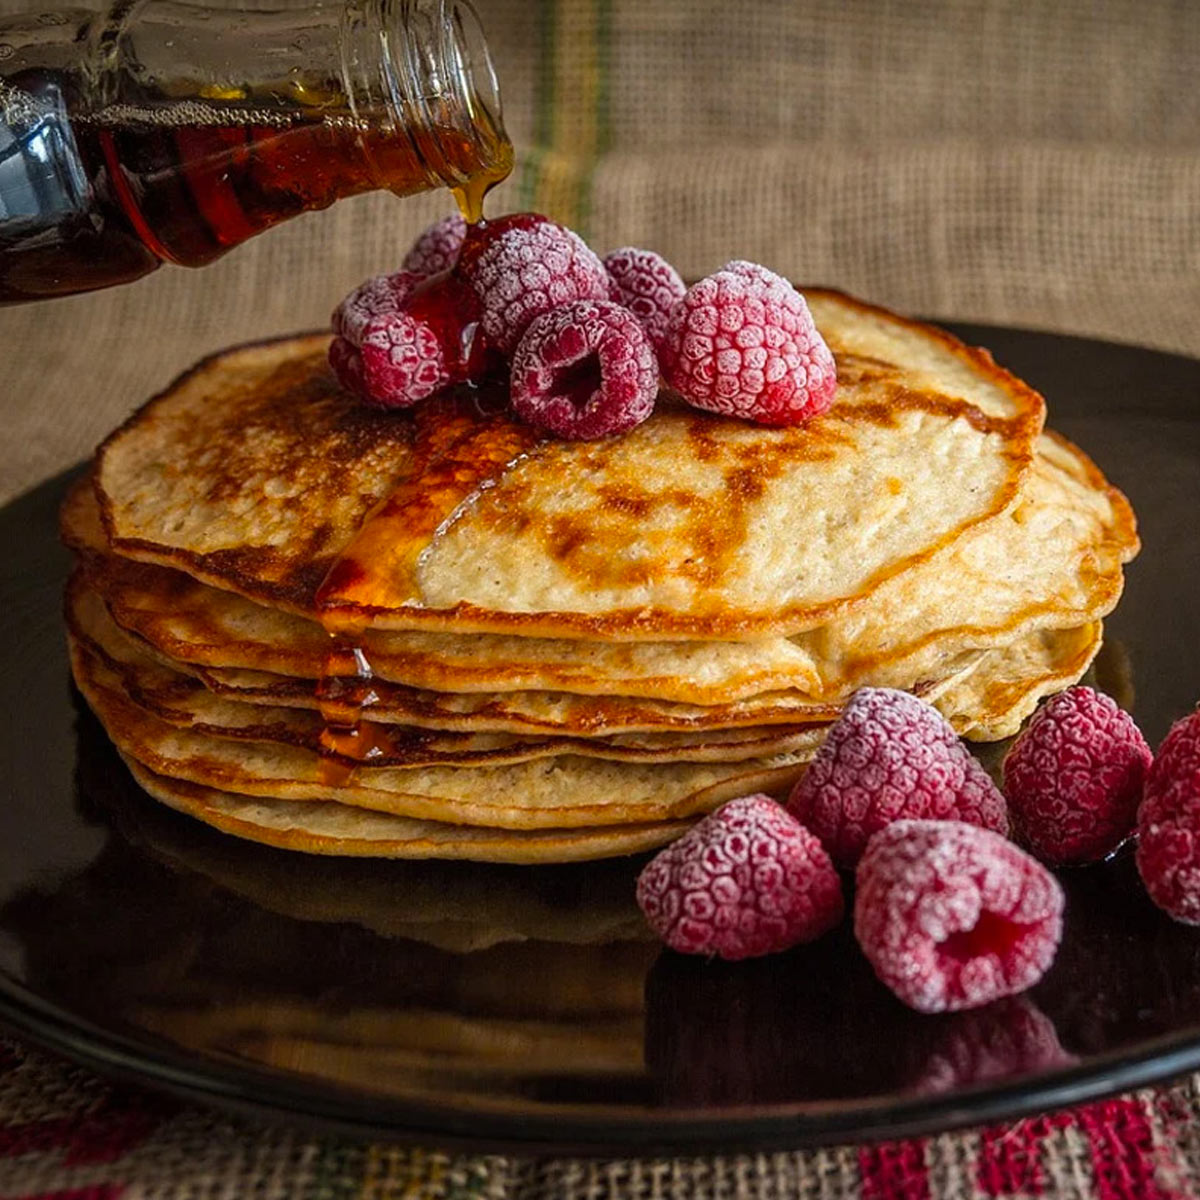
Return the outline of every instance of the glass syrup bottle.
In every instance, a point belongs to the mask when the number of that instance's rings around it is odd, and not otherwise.
[[[478,17],[467,0],[348,0],[280,10],[215,9],[179,0],[120,0],[106,12],[54,12],[0,20],[0,304],[92,290],[137,279],[166,262],[199,267],[280,221],[351,195],[384,188],[402,196],[441,186],[452,188],[468,221],[479,220],[484,193],[511,171],[512,148],[503,126],[496,78]]]

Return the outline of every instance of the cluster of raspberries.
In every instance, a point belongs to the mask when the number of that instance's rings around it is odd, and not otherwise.
[[[1004,759],[1002,793],[933,707],[905,692],[869,687],[855,693],[784,805],[758,794],[729,802],[655,857],[638,877],[637,899],[652,928],[675,950],[735,960],[775,952],[815,939],[839,923],[845,910],[840,870],[854,871],[854,934],[877,975],[903,1002],[924,1013],[971,1009],[1020,992],[1039,980],[1053,960],[1061,936],[1064,897],[1048,866],[1082,864],[1107,857],[1132,836],[1138,836],[1137,865],[1151,899],[1177,920],[1200,925],[1200,709],[1174,725],[1155,757],[1132,719],[1110,697],[1079,685],[1051,699],[1040,709]]]
[[[815,327],[804,298],[784,279],[756,263],[732,262],[688,290],[673,267],[653,251],[620,248],[601,261],[577,234],[537,214],[515,214],[471,228],[459,217],[446,218],[421,234],[397,273],[372,278],[348,296],[334,312],[330,362],[342,385],[368,402],[388,408],[406,408],[452,384],[478,381],[508,370],[512,408],[525,421],[566,439],[593,439],[629,430],[651,415],[659,390],[660,375],[688,404],[773,426],[800,423],[829,409],[836,390],[835,360]]]

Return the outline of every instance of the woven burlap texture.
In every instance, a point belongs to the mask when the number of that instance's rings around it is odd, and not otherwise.
[[[759,260],[799,280],[833,284],[910,312],[1086,333],[1200,354],[1200,11],[1172,3],[963,3],[815,3],[607,0],[480,0],[520,157],[515,175],[493,198],[492,211],[537,206],[580,227],[600,250],[633,243],[664,252],[686,276],[701,276],[735,255]],[[346,201],[273,230],[200,272],[170,267],[125,289],[0,311],[6,436],[0,449],[0,499],[81,457],[129,410],[199,356],[236,341],[325,324],[334,302],[364,276],[394,267],[417,229],[450,206],[445,194],[401,200],[379,194]]]
[[[1097,335],[1200,355],[1200,9],[1168,0],[1061,0],[780,3],[776,0],[478,0],[498,66],[519,165],[489,211],[538,207],[582,230],[600,251],[626,243],[656,248],[693,278],[736,256],[757,259],[798,280],[833,284],[909,312]],[[1200,1194],[1200,1093],[1195,1082],[1136,1097],[1094,1118],[1112,1137],[1090,1140],[1081,1123],[1051,1123],[1018,1136],[1038,1148],[1021,1187],[981,1190],[980,1148],[1008,1134],[949,1134],[887,1152],[845,1147],[807,1153],[615,1162],[465,1157],[341,1143],[183,1109],[164,1118],[159,1102],[121,1097],[86,1073],[25,1053],[0,1088],[0,1125],[38,1131],[51,1124],[63,1139],[125,1104],[115,1128],[143,1130],[100,1161],[6,1131],[9,1155],[0,1159],[0,1197],[58,1193],[132,1197],[492,1197],[505,1200],[984,1195],[1036,1194],[1066,1198]],[[196,358],[233,342],[325,324],[332,305],[362,277],[394,267],[416,230],[450,208],[445,194],[400,200],[377,194],[347,201],[269,232],[201,272],[170,268],[125,289],[0,311],[5,434],[0,443],[0,500],[86,455],[105,432]],[[1149,1141],[1142,1147],[1123,1122],[1131,1120]]]
[[[873,1147],[843,1146],[811,1151],[632,1160],[521,1159],[343,1142],[284,1126],[261,1125],[172,1105],[144,1092],[111,1087],[71,1066],[22,1050],[14,1063],[4,1042],[0,1044],[0,1152],[0,1195],[6,1200],[220,1200],[524,1200],[1007,1200],[1031,1195],[1058,1200],[1184,1200],[1200,1194],[1200,1138],[1192,1120],[1200,1100],[1200,1076],[1179,1085],[1004,1128],[971,1130]]]

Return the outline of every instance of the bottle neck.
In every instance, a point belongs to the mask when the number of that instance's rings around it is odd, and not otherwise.
[[[363,147],[384,187],[391,186],[386,163],[380,160],[379,148],[393,139],[406,139],[414,157],[426,171],[429,186],[445,186],[454,192],[469,221],[479,220],[483,192],[510,173],[513,150],[503,126],[498,86],[478,16],[467,0],[351,0],[345,5],[340,38],[342,79],[350,108],[361,127],[378,128],[383,113],[383,135]]]
[[[513,153],[503,127],[495,78],[477,17],[467,0],[309,0],[308,7],[280,9],[217,8],[184,0],[117,0],[107,11],[77,10],[0,19],[4,59],[0,64],[0,144],[0,301],[100,287],[135,278],[164,261],[198,267],[281,221],[381,187],[402,196],[445,185],[455,192],[466,216],[478,220],[483,193],[508,173]]]
[[[377,187],[412,193],[411,161],[415,161],[424,187],[446,186],[468,202],[511,171],[512,148],[503,126],[498,85],[480,21],[468,0],[321,0],[306,7],[277,10],[216,10],[188,0],[118,0],[88,28],[84,86],[94,109],[174,97],[271,110],[274,120],[319,118],[361,132],[362,154]],[[404,180],[396,182],[395,160],[405,157]]]

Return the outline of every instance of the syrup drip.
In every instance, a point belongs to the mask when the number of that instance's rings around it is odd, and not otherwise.
[[[418,427],[415,450],[418,465],[410,479],[403,482],[368,517],[354,539],[332,565],[316,594],[316,609],[333,641],[316,691],[324,725],[321,737],[321,782],[330,787],[344,786],[352,780],[355,768],[347,762],[368,762],[393,746],[391,731],[363,716],[379,699],[367,653],[354,639],[354,626],[361,623],[336,611],[348,588],[359,602],[364,595],[383,608],[393,596],[413,602],[419,558],[454,514],[482,489],[492,485],[541,438],[538,433],[495,410],[483,394],[435,399],[416,411]]]
[[[507,399],[492,398],[480,391],[466,398],[451,396],[431,399],[416,411],[415,469],[411,481],[404,482],[370,514],[357,535],[334,562],[316,593],[317,614],[332,639],[315,692],[322,719],[320,781],[328,787],[343,787],[354,778],[354,763],[368,763],[394,746],[390,729],[363,716],[379,700],[368,655],[354,637],[355,622],[340,620],[327,604],[347,578],[361,579],[384,604],[395,588],[415,587],[417,560],[446,519],[479,488],[489,485],[539,438],[503,415]],[[485,195],[512,172],[512,144],[498,135],[488,142],[492,166],[472,174],[451,191],[464,218],[471,227],[482,223]],[[471,362],[479,321],[466,322],[460,340],[463,363]]]
[[[364,595],[384,607],[392,596],[414,602],[418,561],[438,532],[473,495],[493,484],[541,438],[533,429],[513,422],[480,394],[434,399],[415,412],[418,427],[415,449],[417,468],[368,517],[357,535],[334,562],[316,593],[317,612],[332,640],[316,693],[324,724],[321,736],[321,783],[334,788],[351,782],[355,769],[349,762],[367,762],[393,747],[392,732],[363,716],[379,700],[368,656],[355,637],[356,620],[336,611],[349,589],[359,608]]]
[[[330,649],[326,655],[316,694],[324,726],[320,736],[321,759],[319,766],[320,781],[327,786],[343,786],[352,780],[355,768],[347,761],[364,762],[381,755],[386,745],[380,741],[380,731],[375,723],[364,719],[363,712],[379,700],[373,685],[373,671],[363,649],[341,638],[332,637]]]
[[[431,402],[417,410],[416,468],[370,516],[333,565],[316,593],[316,605],[327,630],[351,633],[371,611],[390,610],[420,603],[418,573],[421,558],[439,534],[480,491],[492,486],[542,439],[541,434],[489,405],[486,394],[459,394]]]
[[[486,139],[488,159],[491,165],[473,173],[460,185],[451,189],[464,220],[470,225],[478,225],[483,219],[483,208],[485,197],[491,189],[508,177],[513,167],[513,149],[507,138],[492,131]]]

